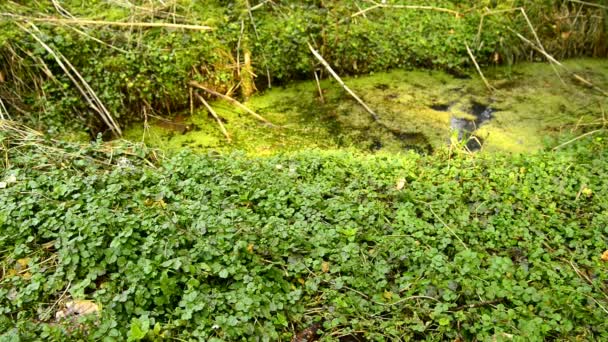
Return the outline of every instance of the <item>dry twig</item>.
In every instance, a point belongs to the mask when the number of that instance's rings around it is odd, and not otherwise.
[[[220,127],[220,129],[230,144],[232,140],[228,132],[223,124],[221,119],[220,118],[214,110],[203,97],[198,94],[196,94],[197,98],[202,102],[209,112],[215,119]]]
[[[273,126],[273,124],[269,121],[263,117],[247,107],[238,101],[228,96],[215,91],[210,89],[195,81],[189,81],[189,85],[203,90],[213,95],[221,98],[228,101],[243,110],[255,117],[257,119],[269,125]]]
[[[309,42],[308,47],[313,54],[321,63],[328,71],[334,78],[358,103],[362,105],[365,109],[372,117],[375,121],[379,121],[379,116],[348,87],[331,67],[328,63],[313,47]]]
[[[475,66],[477,70],[485,85],[490,92],[494,92],[495,90],[489,83],[485,77],[471,50],[467,43],[465,43],[465,46],[469,55]]]

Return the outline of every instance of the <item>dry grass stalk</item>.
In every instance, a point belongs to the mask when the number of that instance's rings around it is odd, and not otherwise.
[[[553,150],[556,150],[561,148],[571,143],[581,139],[587,136],[588,136],[604,131],[605,129],[601,128],[603,129],[599,129],[585,133],[579,136],[561,144],[553,148]]]
[[[125,22],[105,21],[82,19],[75,18],[75,19],[54,18],[50,17],[46,18],[21,16],[8,13],[1,13],[0,16],[10,17],[16,20],[27,22],[37,22],[53,24],[66,25],[70,24],[79,25],[110,26],[126,27],[130,28],[137,27],[162,28],[185,29],[191,30],[206,31],[214,30],[215,29],[209,26],[182,24],[165,23],[151,22],[150,23],[144,22]]]
[[[379,116],[362,100],[348,87],[331,67],[328,63],[313,47],[309,42],[308,47],[313,54],[321,63],[333,77],[358,103],[362,105],[365,109],[372,117],[375,121],[379,121]]]
[[[67,27],[73,30],[77,33],[81,35],[98,43],[125,54],[128,54],[129,52],[123,49],[117,47],[111,44],[109,44],[101,40],[90,35],[85,32],[80,30],[75,27],[69,25],[65,25],[65,27]]]
[[[4,120],[11,119],[7,109],[6,108],[2,99],[1,97],[0,99],[0,120]]]
[[[228,132],[222,122],[222,121],[218,115],[214,110],[203,97],[198,94],[196,94],[197,98],[202,102],[209,112],[215,119],[220,127],[220,129],[227,140],[230,144],[232,142],[231,138]]]
[[[93,110],[97,112],[106,125],[110,128],[115,135],[121,136],[122,132],[118,124],[114,120],[112,116],[93,90],[86,81],[74,67],[61,53],[57,52],[52,49],[38,37],[35,33],[30,31],[22,25],[18,24],[19,27],[34,38],[48,53],[52,55],[60,67],[70,79],[87,101]],[[32,25],[35,30],[39,31],[36,26]]]
[[[568,0],[569,2],[581,4],[585,6],[595,7],[597,8],[608,9],[608,6],[603,5],[589,2],[585,1],[577,0]]]
[[[571,71],[564,65],[556,59],[541,48],[537,46],[531,41],[519,33],[511,29],[510,30],[520,38],[520,39],[528,44],[535,50],[542,54],[551,63],[553,63],[569,73],[576,79],[581,82],[597,91],[608,98],[608,92],[602,89],[595,85],[590,81],[575,73]]]
[[[199,83],[195,81],[189,81],[189,85],[203,90],[207,92],[212,95],[216,96],[228,101],[234,105],[248,113],[253,116],[257,119],[269,125],[273,126],[273,124],[269,121],[263,117],[247,107],[238,101],[228,96],[215,91],[206,87]]]
[[[250,8],[252,12],[253,11],[256,10],[264,6],[265,4],[269,3],[273,3],[273,1],[271,0],[266,0],[262,2],[254,6],[253,6]]]
[[[314,74],[315,78],[317,87],[318,90],[321,103],[325,103],[325,98],[324,100],[323,92],[320,85],[320,81],[316,70],[315,69]]]
[[[245,1],[247,8],[248,15],[250,19],[256,38],[257,41],[261,40],[260,39],[257,29],[257,26],[254,19],[253,15],[252,8],[250,5],[249,0],[245,0]],[[268,85],[268,88],[272,88],[272,85],[270,71],[268,65],[268,60],[265,54],[265,53],[262,52],[262,57],[264,60]]]
[[[395,5],[378,3],[374,1],[368,1],[374,5],[365,9],[359,11],[351,15],[351,18],[353,18],[360,15],[364,15],[368,12],[377,8],[387,8],[400,9],[423,10],[428,10],[448,13],[452,14],[456,16],[461,16],[460,12],[444,8],[432,6],[408,5]]]

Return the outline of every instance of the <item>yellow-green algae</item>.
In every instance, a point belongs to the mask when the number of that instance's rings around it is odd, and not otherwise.
[[[582,121],[590,122],[602,116],[602,108],[608,108],[607,98],[598,92],[586,87],[565,72],[559,78],[550,64],[530,63],[509,68],[499,67],[483,70],[496,91],[490,93],[477,75],[471,72],[470,79],[456,78],[440,71],[409,71],[401,70],[343,79],[381,118],[379,124],[335,82],[329,78],[320,82],[325,102],[321,102],[315,82],[297,82],[284,87],[276,87],[250,99],[246,105],[274,123],[279,128],[267,126],[222,100],[210,103],[226,121],[225,125],[234,141],[229,145],[214,120],[201,108],[188,120],[199,128],[184,134],[166,129],[152,123],[144,133],[143,124],[131,126],[124,135],[131,140],[143,140],[150,145],[171,151],[187,147],[192,149],[225,151],[236,149],[260,155],[314,148],[329,149],[349,148],[367,151],[380,149],[392,153],[402,152],[408,149],[429,150],[445,147],[453,133],[450,124],[450,117],[474,118],[468,113],[473,102],[489,105],[494,111],[492,119],[480,126],[474,134],[482,140],[484,151],[528,152],[538,150],[546,146],[547,140],[555,139]],[[608,61],[591,59],[564,62],[568,68],[591,81],[599,87],[608,88]]]

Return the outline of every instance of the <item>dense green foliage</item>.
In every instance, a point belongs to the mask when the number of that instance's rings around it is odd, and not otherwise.
[[[0,338],[58,340],[78,339],[131,340],[166,338],[216,340],[285,340],[318,320],[324,341],[351,334],[374,340],[501,340],[513,338],[529,341],[552,339],[607,340],[608,332],[606,320],[608,264],[600,259],[608,243],[607,160],[606,137],[595,137],[568,151],[525,156],[491,155],[450,155],[446,152],[424,158],[413,153],[403,157],[353,155],[346,152],[318,152],[253,159],[237,154],[226,156],[179,153],[155,168],[148,164],[153,151],[119,144],[111,149],[98,143],[86,147],[64,144],[50,148],[46,143],[5,133],[0,137],[3,167],[0,172],[5,188],[0,189],[0,245],[3,273],[0,282]],[[93,314],[81,326],[69,321],[55,322],[53,316],[69,298],[93,300],[103,305],[98,320]],[[11,272],[18,260],[27,260],[27,270]]]
[[[307,42],[313,43],[340,74],[359,74],[399,67],[427,67],[457,72],[471,63],[464,44],[470,44],[480,65],[508,62],[531,56],[529,48],[507,28],[521,28],[522,34],[532,39],[522,15],[515,10],[485,17],[482,31],[478,31],[483,13],[524,6],[549,51],[557,56],[605,56],[605,36],[601,24],[603,16],[595,7],[583,7],[575,17],[566,11],[579,10],[559,1],[473,1],[451,0],[417,1],[421,5],[445,8],[461,14],[428,10],[378,8],[352,18],[360,9],[354,1],[282,1],[274,5],[267,4],[252,12],[253,22],[240,2],[218,0],[199,2],[181,0],[142,2],[138,6],[96,1],[62,1],[63,12],[49,3],[34,1],[0,3],[0,72],[5,80],[0,83],[0,96],[13,116],[37,128],[55,132],[75,127],[86,127],[94,133],[106,128],[94,113],[52,55],[24,29],[29,30],[56,52],[62,54],[88,82],[112,115],[122,124],[141,119],[144,113],[166,116],[189,107],[187,81],[195,79],[224,92],[241,82],[236,65],[237,55],[243,64],[243,43],[248,42],[259,89],[267,87],[267,74],[275,83],[300,78],[311,78],[317,63],[308,50]],[[37,29],[15,16],[64,18],[66,11],[77,18],[125,22],[160,22],[210,25],[215,31],[205,32],[179,29],[48,24],[34,21]],[[562,39],[563,31],[573,38]]]

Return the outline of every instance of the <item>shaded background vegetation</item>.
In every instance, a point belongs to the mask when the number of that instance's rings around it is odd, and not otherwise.
[[[190,100],[187,82],[193,79],[222,92],[234,91],[238,95],[246,73],[241,71],[245,52],[250,51],[257,90],[292,80],[312,78],[317,64],[305,45],[311,41],[340,74],[361,74],[393,68],[421,67],[446,70],[458,75],[471,64],[464,43],[472,47],[481,66],[544,59],[513,34],[512,29],[533,40],[533,35],[521,13],[513,8],[523,7],[547,51],[558,58],[581,56],[606,56],[606,11],[601,0],[584,4],[562,0],[532,1],[421,1],[409,3],[451,9],[460,15],[432,10],[378,8],[353,17],[356,12],[373,5],[364,1],[273,1],[256,8],[258,1],[249,2],[254,9],[250,16],[245,1],[87,1],[69,0],[56,7],[49,1],[4,2],[0,7],[0,94],[5,112],[13,118],[50,133],[86,129],[92,136],[107,129],[51,55],[24,28],[30,30],[54,51],[63,55],[85,79],[120,125],[143,119],[145,113],[168,116],[188,108]],[[67,18],[71,17],[124,22],[159,22],[210,25],[214,31],[200,31],[179,29],[48,24],[43,21],[28,22],[27,18]]]

